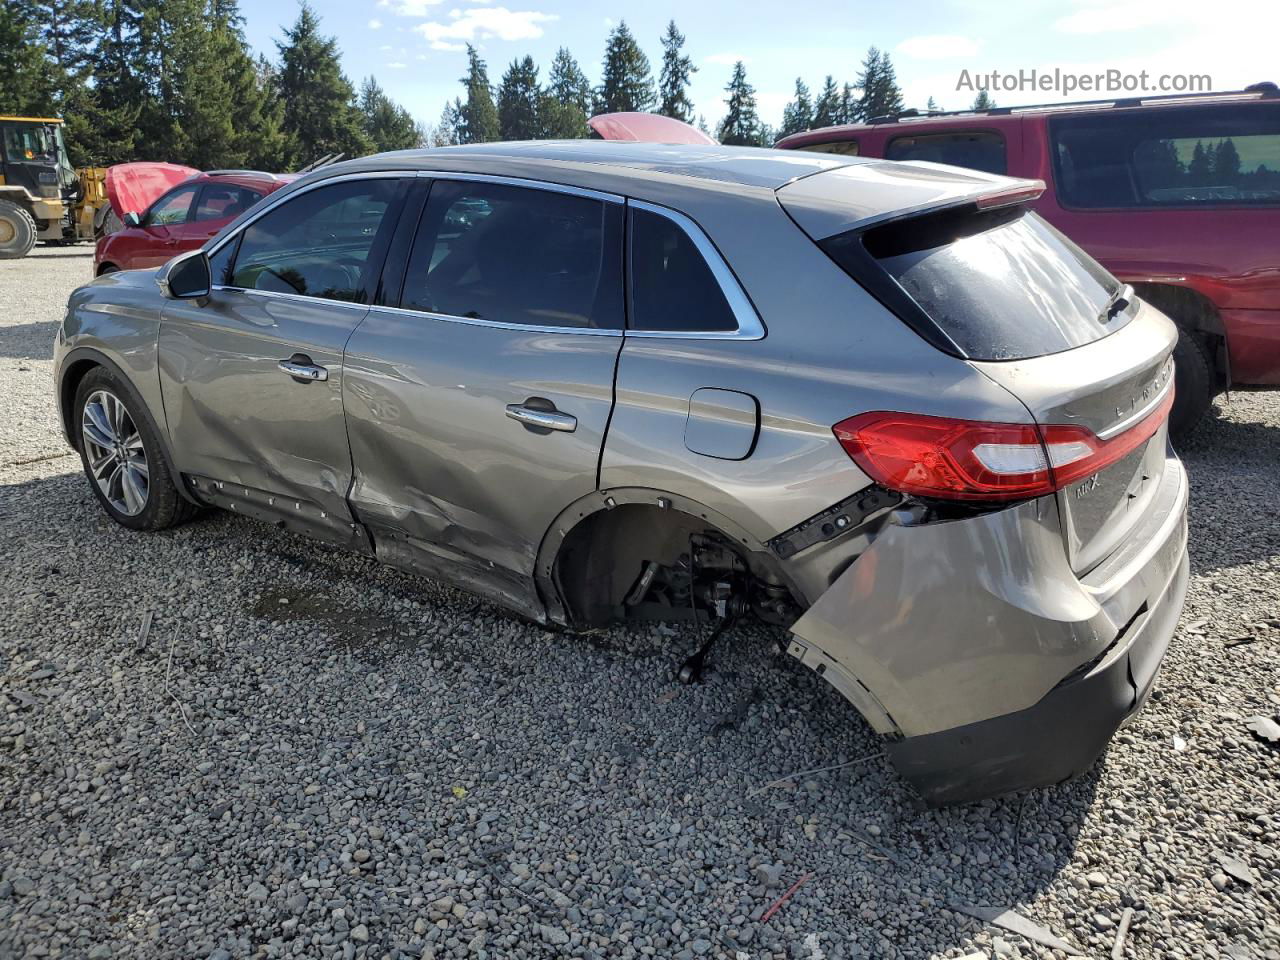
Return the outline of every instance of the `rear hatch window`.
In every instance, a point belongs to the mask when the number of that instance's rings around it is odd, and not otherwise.
[[[1121,309],[1123,285],[1077,246],[1035,214],[1019,206],[983,211],[967,205],[924,216],[898,220],[866,230],[853,230],[822,241],[821,246],[844,270],[883,300],[929,340],[953,347],[952,352],[973,360],[1018,360],[1066,351],[1104,338],[1129,322],[1130,312]],[[931,331],[919,330],[921,322],[933,326]]]

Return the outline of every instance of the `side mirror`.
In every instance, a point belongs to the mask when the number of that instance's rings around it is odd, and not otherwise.
[[[122,223],[128,227],[137,227],[141,225],[141,217],[137,212],[131,211],[124,214],[122,218]]]
[[[156,281],[165,296],[170,299],[199,299],[209,296],[211,289],[211,270],[208,257],[201,248],[174,258],[161,268],[156,277]]]

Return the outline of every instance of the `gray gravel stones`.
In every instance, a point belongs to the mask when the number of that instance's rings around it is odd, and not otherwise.
[[[49,346],[67,294],[90,270],[84,246],[0,263],[0,560],[0,957],[632,958],[1051,957],[1051,949],[948,908],[952,903],[1009,907],[1094,957],[1109,956],[1124,910],[1133,909],[1126,957],[1280,959],[1280,750],[1246,728],[1246,718],[1280,713],[1276,655],[1280,639],[1280,394],[1238,391],[1186,446],[1193,496],[1193,578],[1185,619],[1152,699],[1089,776],[1066,786],[944,811],[927,810],[882,760],[796,781],[787,775],[864,757],[879,746],[865,724],[820,678],[777,655],[773,631],[739,627],[715,653],[706,683],[679,689],[671,674],[694,640],[672,630],[609,630],[585,638],[540,630],[435,582],[414,579],[236,517],[216,514],[158,536],[128,533],[105,520],[60,438],[49,395]],[[766,924],[763,912],[806,872],[813,875]],[[1248,867],[1256,884],[1229,876],[1218,853]],[[139,649],[139,630],[149,611],[154,623]]]

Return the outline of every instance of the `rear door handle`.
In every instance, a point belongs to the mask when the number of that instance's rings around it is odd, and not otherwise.
[[[306,356],[296,354],[288,360],[279,360],[278,365],[279,369],[292,377],[296,381],[305,382],[328,381],[328,372],[325,367],[315,364]]]
[[[571,432],[575,431],[577,426],[577,418],[571,415],[552,410],[538,409],[521,404],[508,404],[506,408],[506,416],[532,428],[552,431]]]

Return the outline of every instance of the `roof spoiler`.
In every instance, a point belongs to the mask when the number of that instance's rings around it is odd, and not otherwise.
[[[1013,178],[923,161],[896,162],[875,161],[838,167],[797,179],[777,191],[778,200],[801,228],[816,241],[854,230],[863,230],[885,223],[969,205],[983,211],[1032,202],[1046,190],[1043,180]]]

